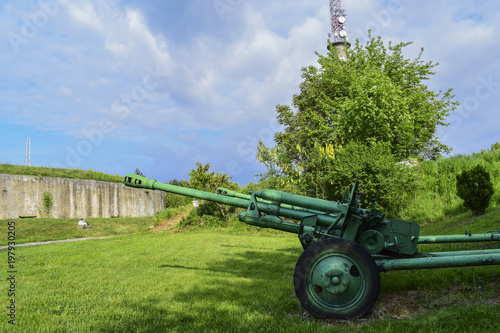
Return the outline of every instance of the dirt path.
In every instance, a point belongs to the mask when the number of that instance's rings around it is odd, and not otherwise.
[[[43,245],[55,243],[68,242],[72,242],[88,240],[95,239],[100,239],[109,238],[113,236],[103,236],[101,237],[94,237],[80,238],[72,239],[58,240],[42,242],[36,242],[20,244],[15,245],[15,247],[21,247],[30,246]],[[6,249],[10,246],[0,246],[0,250]]]
[[[178,214],[171,219],[162,223],[159,225],[151,229],[152,232],[158,232],[167,229],[171,228],[180,221],[180,220],[185,214],[185,212],[179,212]]]
[[[91,237],[71,239],[59,240],[40,242],[36,242],[20,244],[14,245],[17,247],[44,245],[55,243],[68,242],[72,242],[89,240],[96,239],[101,239],[113,237],[114,236],[104,236],[100,237]],[[165,229],[172,228],[185,214],[184,212],[180,212],[171,219],[163,223],[156,227],[151,229],[152,232],[157,232],[161,231]],[[8,249],[9,246],[0,246],[0,250]]]

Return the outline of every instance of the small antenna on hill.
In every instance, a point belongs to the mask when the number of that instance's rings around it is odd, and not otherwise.
[[[27,137],[26,146],[25,162],[25,166],[31,166],[31,159],[30,142],[30,137]]]

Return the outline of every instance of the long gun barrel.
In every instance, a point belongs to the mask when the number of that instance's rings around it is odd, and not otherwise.
[[[265,228],[271,228],[298,234],[304,249],[324,237],[342,237],[353,241],[358,240],[372,253],[376,253],[386,250],[404,254],[414,254],[416,250],[419,226],[412,222],[397,220],[397,228],[393,227],[396,223],[384,219],[384,214],[375,209],[369,210],[359,208],[356,196],[361,193],[357,192],[357,180],[350,193],[345,194],[343,201],[331,201],[319,199],[273,190],[255,191],[248,195],[242,194],[224,189],[219,189],[217,194],[163,183],[134,174],[127,174],[124,181],[127,186],[149,189],[156,189],[181,195],[188,196],[246,209],[239,214],[239,220],[245,223]],[[281,218],[299,220],[301,224],[285,221]]]
[[[239,218],[243,222],[265,228],[271,228],[298,234],[300,233],[300,225],[295,223],[287,222],[280,219],[277,216],[293,219],[299,221],[312,215],[312,212],[306,208],[315,206],[311,203],[298,206],[303,199],[307,200],[312,198],[301,196],[293,195],[283,192],[266,190],[262,192],[255,192],[248,198],[241,198],[239,197],[207,192],[159,182],[151,179],[133,174],[127,174],[124,181],[127,186],[154,190],[156,189],[168,192],[229,205],[241,208],[248,208],[247,212],[240,213]],[[318,224],[329,227],[332,223],[339,222],[339,216],[347,209],[347,205],[341,206],[337,203],[324,200],[314,199],[323,202],[323,208],[327,209],[328,213],[317,211]],[[267,200],[273,200],[264,202],[253,199],[252,197]],[[280,205],[281,202],[289,203],[289,205]],[[261,213],[268,214],[265,217],[259,214]],[[273,199],[282,199],[283,201],[275,200]]]

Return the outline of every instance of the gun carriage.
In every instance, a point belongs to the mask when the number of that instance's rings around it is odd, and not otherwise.
[[[215,193],[211,193],[163,183],[133,174],[127,174],[124,180],[125,185],[138,188],[155,189],[233,206],[245,209],[238,215],[239,221],[259,227],[276,229],[297,234],[304,249],[296,264],[294,272],[294,286],[297,297],[305,309],[315,318],[351,318],[363,316],[372,308],[378,297],[380,286],[380,272],[399,270],[489,265],[500,265],[500,249],[441,252],[420,252],[416,247],[421,244],[500,241],[500,231],[489,231],[484,234],[477,234],[430,236],[419,236],[420,227],[417,223],[398,219],[387,220],[384,213],[376,209],[373,199],[371,209],[364,209],[359,206],[358,180],[340,201],[328,201],[274,190],[254,191],[249,195],[221,188]],[[285,221],[283,217],[301,222],[297,223]]]

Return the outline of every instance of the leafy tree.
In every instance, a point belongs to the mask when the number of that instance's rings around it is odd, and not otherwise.
[[[235,188],[236,184],[230,182],[231,176],[228,176],[226,173],[222,174],[218,172],[213,171],[209,172],[211,165],[208,163],[204,165],[198,162],[196,164],[197,167],[190,172],[189,173],[190,178],[189,183],[191,188],[202,190],[208,192],[215,192],[217,188],[222,186],[228,188]],[[215,203],[215,204],[220,210],[222,216],[227,224],[228,219],[226,215],[226,211],[223,204]]]
[[[189,186],[189,182],[185,180],[178,180],[174,178],[168,182],[170,185],[181,186],[185,187]]]
[[[331,190],[330,198],[341,199],[344,191],[350,188],[357,177],[359,181],[359,191],[366,194],[361,201],[364,207],[369,207],[370,199],[377,198],[378,204],[383,207],[386,212],[396,216],[404,200],[402,189],[412,190],[415,176],[416,170],[410,166],[396,164],[394,157],[390,153],[390,148],[387,144],[381,143],[368,145],[352,142],[338,150],[335,159],[329,163],[330,173],[325,173]]]
[[[491,149],[488,149],[488,152],[500,152],[500,144],[499,142],[495,142],[497,143],[492,144]]]
[[[493,185],[490,178],[490,175],[483,166],[477,164],[477,166],[469,170],[464,171],[456,177],[457,183],[457,195],[464,200],[464,206],[473,211],[477,215],[485,214],[486,209],[489,205],[491,198],[494,193]]]
[[[444,118],[458,105],[453,100],[452,90],[433,92],[423,83],[434,74],[433,69],[438,64],[422,60],[423,49],[415,60],[404,58],[403,50],[412,43],[389,44],[385,46],[381,38],[370,37],[366,45],[361,45],[358,39],[352,48],[347,51],[347,61],[342,61],[334,47],[326,56],[318,55],[319,68],[311,66],[302,69],[303,82],[299,85],[300,91],[292,97],[292,105],[277,105],[277,121],[284,126],[283,131],[275,134],[275,147],[267,148],[261,142],[258,147],[258,157],[268,170],[267,177],[284,177],[289,181],[304,182],[303,191],[309,185],[326,187],[329,178],[328,167],[321,164],[327,161],[321,150],[335,154],[351,143],[372,147],[382,144],[385,148],[381,154],[393,156],[379,156],[383,161],[392,158],[397,162],[419,157],[434,159],[451,150],[436,138],[437,126],[446,125]],[[314,173],[316,185],[304,181]]]

